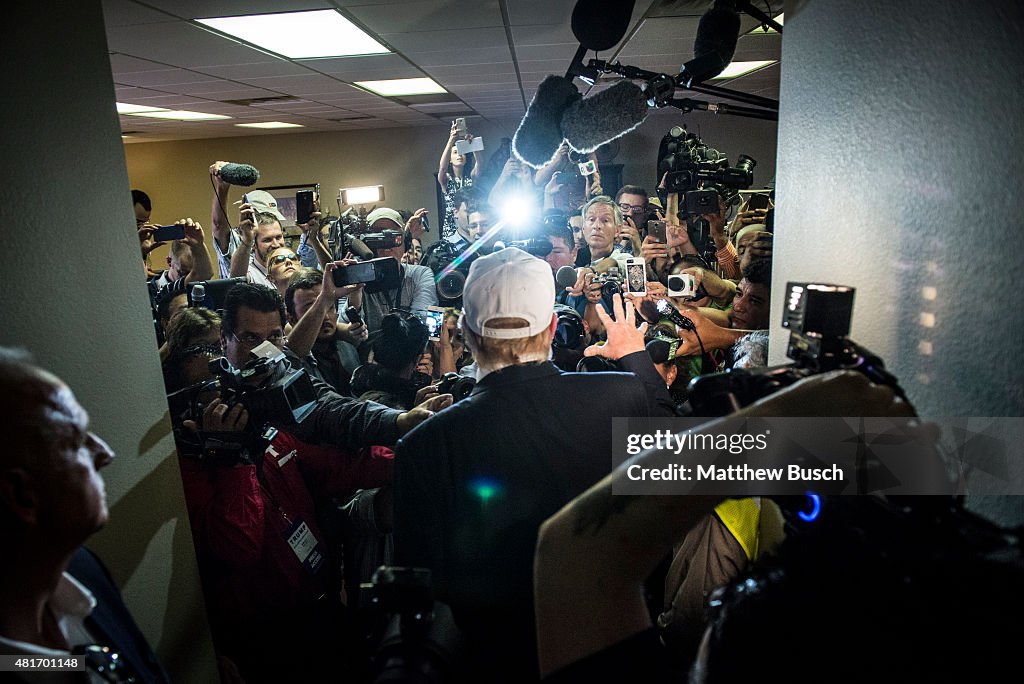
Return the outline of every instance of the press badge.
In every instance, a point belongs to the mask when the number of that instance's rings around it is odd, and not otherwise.
[[[305,569],[314,575],[318,572],[323,561],[323,556],[318,548],[319,542],[306,523],[300,519],[291,524],[286,533],[287,542]]]

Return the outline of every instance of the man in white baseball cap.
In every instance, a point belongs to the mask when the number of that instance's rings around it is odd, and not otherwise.
[[[544,520],[612,469],[612,416],[671,416],[672,401],[644,349],[643,326],[637,329],[632,305],[618,297],[615,322],[602,310],[609,342],[587,352],[618,359],[618,367],[629,372],[564,373],[548,360],[555,326],[553,281],[548,263],[513,247],[476,259],[464,285],[463,335],[478,364],[478,382],[470,395],[429,419],[405,436],[396,447],[394,538],[397,565],[430,568],[436,597],[449,605],[469,647],[470,668],[480,681],[529,681],[538,679],[533,610],[532,562],[539,526]]]

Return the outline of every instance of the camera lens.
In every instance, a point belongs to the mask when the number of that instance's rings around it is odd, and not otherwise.
[[[462,296],[465,283],[465,276],[461,271],[453,270],[436,281],[436,288],[439,296],[446,299],[456,299]]]

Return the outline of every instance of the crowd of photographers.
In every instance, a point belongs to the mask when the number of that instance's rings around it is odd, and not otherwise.
[[[373,680],[384,670],[429,672],[428,681],[531,681],[543,674],[578,682],[596,675],[573,664],[644,630],[573,623],[571,607],[553,608],[569,597],[591,607],[584,579],[571,586],[553,577],[576,577],[558,546],[615,555],[580,535],[584,522],[564,533],[566,516],[578,516],[610,470],[611,417],[691,415],[690,380],[729,369],[766,365],[774,207],[770,194],[739,195],[751,177],[686,181],[670,164],[656,189],[629,183],[606,195],[595,156],[577,158],[564,145],[542,169],[531,169],[504,150],[486,164],[461,150],[473,138],[453,123],[436,176],[446,203],[432,243],[427,209],[401,212],[384,206],[331,218],[316,204],[295,222],[301,234],[293,248],[284,231],[285,217],[269,191],[248,191],[233,212],[221,161],[211,165],[213,258],[200,223],[183,218],[163,271],[148,261],[162,230],[149,222],[149,198],[132,192],[193,534],[214,638],[224,681]],[[760,499],[690,501],[669,539],[658,538],[659,564],[644,571],[641,612],[673,654],[660,674],[685,671],[696,656],[711,590],[728,583],[781,543],[782,513],[771,500]],[[881,414],[901,413],[891,391],[869,408]],[[855,397],[870,392],[865,382],[842,390]],[[636,651],[649,660],[656,647],[643,643]],[[590,631],[599,636],[568,639],[567,634]],[[814,392],[795,406],[814,405]]]

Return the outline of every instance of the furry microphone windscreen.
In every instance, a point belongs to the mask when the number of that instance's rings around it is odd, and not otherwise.
[[[594,151],[602,145],[622,136],[638,127],[649,113],[645,95],[640,87],[629,81],[620,81],[611,87],[590,97],[583,99],[569,107],[562,116],[561,129],[570,147],[576,152],[586,154]]]
[[[701,60],[701,66],[696,69],[700,73],[692,73],[693,83],[699,83],[714,77],[721,73],[733,59],[741,26],[739,13],[727,3],[716,2],[714,6],[703,15],[699,23],[694,45],[694,53],[695,59],[717,54],[719,60],[708,64]]]
[[[554,157],[563,139],[560,125],[563,113],[571,104],[580,100],[581,96],[573,83],[565,77],[550,75],[541,82],[513,138],[512,147],[514,154],[525,163],[538,169]]]

